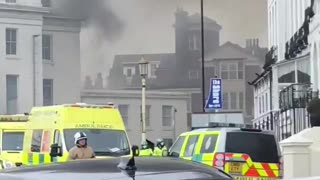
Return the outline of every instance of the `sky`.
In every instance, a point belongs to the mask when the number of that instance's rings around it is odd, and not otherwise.
[[[118,36],[113,38],[97,37],[95,29],[85,25],[81,33],[81,38],[82,76],[89,75],[95,77],[98,72],[102,73],[105,78],[111,69],[115,54],[164,53],[175,53],[175,37],[173,25],[174,23],[174,13],[179,6],[191,14],[200,13],[200,0],[109,0],[112,1],[108,4],[123,24],[123,28],[119,30]],[[259,38],[260,46],[267,47],[267,0],[204,0],[204,15],[217,21],[222,27],[220,36],[222,44],[228,41],[244,46],[246,38]]]

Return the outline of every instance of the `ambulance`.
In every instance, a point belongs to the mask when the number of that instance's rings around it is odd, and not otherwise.
[[[23,157],[23,153],[24,141],[27,123],[28,119],[28,115],[26,114],[19,114],[17,115],[1,115],[0,118],[0,169],[4,169],[9,168],[20,166],[22,163]]]
[[[187,132],[181,134],[169,150],[169,156],[197,162],[220,169],[233,176],[237,180],[267,180],[282,179],[282,170],[280,150],[274,134],[270,131],[264,131],[257,129],[222,127],[217,127],[215,128],[202,128]]]
[[[31,111],[29,119],[25,142],[23,162],[24,165],[33,165],[46,164],[54,162],[63,162],[67,161],[68,151],[75,146],[74,135],[79,131],[86,133],[88,140],[88,145],[92,147],[95,153],[97,158],[110,157],[131,156],[132,152],[130,144],[121,115],[120,114],[119,110],[112,105],[92,105],[79,103],[77,104],[70,104],[42,107],[34,107]]]

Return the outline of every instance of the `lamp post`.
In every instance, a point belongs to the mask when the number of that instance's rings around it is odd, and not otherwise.
[[[146,124],[145,120],[146,116],[146,92],[145,94],[146,87],[146,78],[148,74],[148,68],[149,62],[147,61],[142,57],[142,58],[139,63],[139,67],[142,83],[142,99],[141,112],[142,130],[142,144],[146,142]]]
[[[205,49],[204,44],[204,15],[203,4],[203,0],[201,0],[201,39],[202,49],[201,47],[202,65],[201,67],[202,71],[202,89],[201,87],[202,91],[202,109],[204,113],[205,111],[205,69],[204,62],[205,64],[204,59],[205,59],[204,54],[205,52],[204,47]]]

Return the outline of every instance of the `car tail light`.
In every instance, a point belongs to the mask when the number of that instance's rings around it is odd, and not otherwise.
[[[213,166],[215,167],[223,170],[225,165],[225,154],[221,153],[216,153],[214,157]]]

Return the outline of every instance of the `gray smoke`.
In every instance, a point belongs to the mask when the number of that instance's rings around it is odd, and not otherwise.
[[[96,34],[97,32],[97,37],[101,40],[113,41],[119,39],[123,31],[124,27],[124,23],[116,14],[112,9],[111,5],[110,0],[54,0],[52,3],[52,13],[58,15],[81,19],[85,20],[85,25],[95,28]]]

